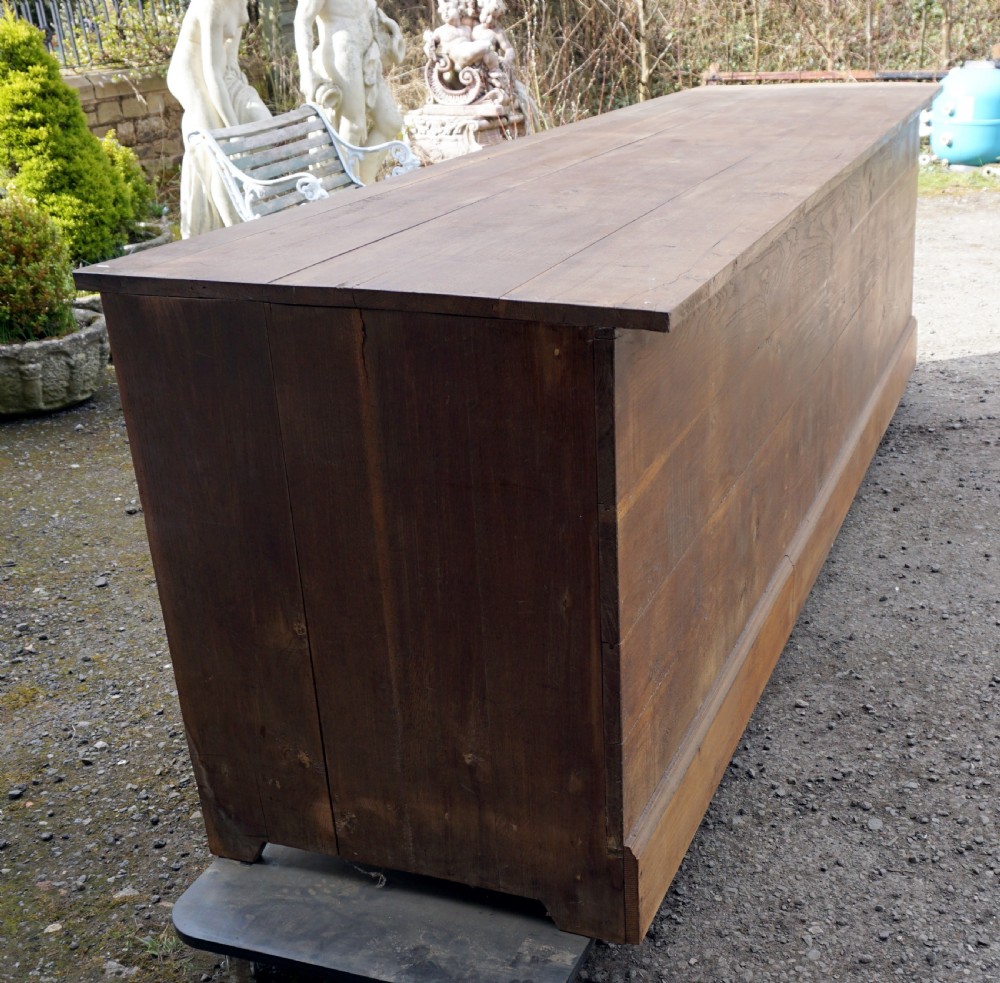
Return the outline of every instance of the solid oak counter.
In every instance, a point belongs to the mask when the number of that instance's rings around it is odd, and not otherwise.
[[[78,271],[77,285],[102,292],[182,707],[213,853],[253,860],[267,841],[542,899],[560,928],[613,940],[639,941],[651,922],[769,675],[902,392],[916,351],[911,302],[918,113],[936,91],[927,85],[872,84],[699,89],[636,106],[265,219]]]

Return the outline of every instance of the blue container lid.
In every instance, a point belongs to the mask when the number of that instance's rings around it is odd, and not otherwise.
[[[972,61],[950,71],[942,81],[942,89],[932,105],[932,115],[936,118],[947,117],[957,122],[984,120],[1000,120],[1000,70],[993,61]]]

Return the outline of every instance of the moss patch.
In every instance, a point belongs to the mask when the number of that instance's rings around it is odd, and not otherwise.
[[[26,682],[15,685],[10,691],[0,695],[0,709],[11,712],[22,709],[33,704],[44,695],[39,687],[31,683]]]

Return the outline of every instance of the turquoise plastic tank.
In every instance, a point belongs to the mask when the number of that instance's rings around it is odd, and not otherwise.
[[[942,81],[942,90],[931,105],[931,150],[935,156],[950,164],[981,166],[1000,160],[1000,69],[993,61],[974,61],[951,70]]]

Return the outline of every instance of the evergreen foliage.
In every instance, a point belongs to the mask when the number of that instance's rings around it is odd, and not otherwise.
[[[101,147],[113,167],[120,175],[124,184],[127,206],[135,220],[141,220],[149,216],[155,209],[155,196],[153,186],[148,180],[133,150],[119,143],[116,132],[109,129],[104,138],[100,141]]]
[[[34,203],[16,193],[0,198],[0,345],[59,336],[74,328],[71,304],[74,293],[70,259],[53,220]]]
[[[77,94],[61,79],[57,60],[46,50],[42,33],[7,10],[0,20],[0,182],[34,200],[54,220],[75,263],[93,263],[119,253],[137,221],[145,217],[152,195],[130,151],[113,140],[101,142],[89,130]]]

